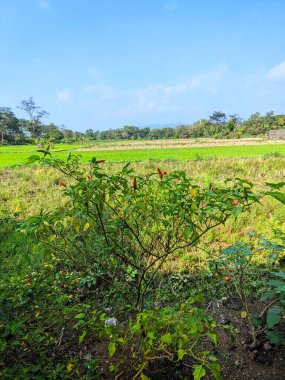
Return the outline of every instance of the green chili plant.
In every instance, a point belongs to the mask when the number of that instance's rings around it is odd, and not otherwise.
[[[33,232],[38,238],[60,253],[67,255],[71,262],[88,275],[98,274],[98,283],[105,283],[112,287],[119,285],[117,289],[127,300],[130,305],[138,310],[143,311],[145,298],[151,288],[156,274],[164,264],[165,260],[173,255],[195,246],[208,231],[226,222],[229,217],[236,217],[247,210],[253,203],[258,202],[261,196],[254,193],[250,182],[239,178],[227,180],[223,187],[202,186],[197,183],[183,171],[173,171],[168,174],[157,168],[157,172],[151,173],[144,176],[137,176],[128,164],[115,174],[109,173],[101,160],[92,159],[88,167],[80,165],[78,156],[68,155],[65,161],[52,157],[48,150],[42,151],[46,157],[32,156],[30,161],[38,160],[43,163],[55,167],[66,176],[66,181],[61,181],[64,196],[68,199],[65,207],[52,211],[43,211],[38,215],[30,218],[26,228]]]

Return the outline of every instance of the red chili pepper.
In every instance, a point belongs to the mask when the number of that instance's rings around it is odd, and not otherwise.
[[[163,174],[161,170],[159,169],[161,168],[157,168],[158,176],[162,181],[163,175]]]

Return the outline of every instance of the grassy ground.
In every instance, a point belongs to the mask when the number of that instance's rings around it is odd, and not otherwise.
[[[267,158],[221,158],[205,160],[179,161],[162,161],[158,163],[151,161],[133,162],[132,166],[136,172],[143,175],[150,172],[155,172],[158,166],[168,172],[177,169],[185,170],[190,175],[202,183],[211,184],[220,184],[227,178],[234,176],[250,180],[260,188],[267,182],[278,182],[285,179],[285,158],[281,157],[268,156]],[[28,166],[2,169],[0,195],[0,218],[6,215],[12,215],[16,214],[18,219],[24,218],[40,211],[41,208],[52,209],[64,200],[59,196],[62,189],[59,185],[59,180],[65,180],[63,175],[53,170],[36,166]],[[232,221],[227,236],[231,240],[238,236],[238,230],[249,227],[258,229],[263,232],[268,231],[271,226],[285,226],[285,214],[274,199],[264,198],[265,209],[262,213],[260,206],[256,206],[249,215],[243,216],[238,222]],[[103,164],[111,171],[117,171],[123,164],[119,163]]]
[[[18,220],[24,220],[29,216],[39,213],[41,209],[51,210],[65,203],[65,199],[61,195],[63,189],[60,185],[60,181],[66,181],[64,175],[52,169],[44,168],[40,166],[26,166],[3,169],[0,175],[1,184],[0,191],[0,219],[9,216]],[[266,182],[277,182],[284,181],[285,175],[285,158],[269,156],[261,158],[220,158],[204,160],[180,161],[168,161],[154,162],[150,160],[132,163],[131,167],[141,176],[151,172],[156,172],[157,166],[168,173],[175,169],[183,170],[201,184],[220,186],[227,178],[234,177],[245,178],[253,182],[257,189],[262,189]],[[232,218],[224,225],[210,232],[205,243],[209,250],[216,249],[221,245],[233,243],[240,238],[241,232],[254,231],[261,233],[270,234],[272,228],[285,228],[285,216],[284,207],[271,197],[265,197],[262,201],[262,205],[255,205],[250,212],[242,215],[236,220]],[[188,263],[192,263],[187,258],[187,252],[176,260],[169,263],[169,269],[178,272],[188,267]],[[109,172],[115,172],[122,167],[121,162],[103,164]]]
[[[124,162],[131,161],[131,162],[148,160],[153,161],[170,160],[174,161],[199,160],[217,157],[266,157],[272,155],[274,156],[285,155],[285,144],[262,144],[260,145],[246,145],[224,146],[213,146],[186,148],[159,148],[149,149],[105,150],[100,150],[96,151],[96,145],[90,151],[90,146],[66,145],[58,145],[52,150],[52,154],[57,157],[62,158],[66,157],[66,151],[71,150],[76,154],[81,154],[83,162],[87,162],[93,157],[100,159],[104,159],[110,162]],[[29,156],[36,153],[36,148],[31,146],[21,146],[17,147],[0,147],[0,167],[8,167],[16,165],[23,165]],[[81,151],[76,151],[79,147]]]

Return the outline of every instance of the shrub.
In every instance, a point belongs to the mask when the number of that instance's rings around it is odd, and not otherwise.
[[[61,254],[65,255],[88,276],[97,276],[97,284],[104,283],[111,287],[115,284],[120,284],[117,290],[127,299],[128,303],[139,310],[143,310],[145,297],[149,291],[155,276],[167,258],[173,255],[195,246],[203,235],[220,224],[224,224],[229,217],[236,217],[249,208],[251,204],[258,201],[260,197],[252,191],[253,184],[248,181],[237,178],[227,180],[222,187],[207,186],[203,187],[198,184],[183,171],[174,171],[167,174],[157,167],[157,172],[137,177],[128,164],[115,174],[110,174],[103,170],[102,163],[94,158],[87,169],[79,165],[78,157],[69,154],[65,162],[51,157],[41,160],[46,164],[52,165],[64,173],[71,182],[69,186],[62,180],[63,192],[69,199],[65,207],[52,212],[42,211],[40,215],[31,217],[26,225],[27,230],[34,232],[36,236]],[[45,151],[45,155],[50,153]]]

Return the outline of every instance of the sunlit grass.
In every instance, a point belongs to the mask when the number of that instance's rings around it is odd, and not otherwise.
[[[201,183],[221,185],[226,178],[235,177],[246,178],[256,184],[257,188],[262,188],[266,182],[278,182],[285,179],[285,157],[269,157],[265,158],[219,158],[206,160],[178,161],[162,161],[158,162],[150,161],[132,163],[131,167],[141,176],[151,172],[155,173],[158,166],[167,172],[174,170],[185,170],[192,178]],[[16,215],[19,220],[38,212],[41,208],[48,209],[53,209],[64,201],[61,196],[62,188],[59,184],[59,180],[66,180],[62,174],[52,169],[43,168],[39,166],[25,166],[0,170],[0,218],[6,215]],[[271,226],[285,226],[285,216],[284,207],[273,199],[269,198],[263,201],[265,207],[257,206],[249,213],[240,217],[238,221],[232,220],[227,237],[228,241],[239,237],[239,230],[248,227],[257,228],[261,231],[269,230]],[[103,164],[108,172],[113,172],[122,167],[121,162]]]
[[[158,161],[164,160],[173,161],[202,160],[219,157],[254,157],[275,155],[276,156],[281,156],[285,155],[285,144],[271,145],[262,144],[264,145],[226,146],[217,146],[186,148],[168,148],[146,149],[112,150],[73,151],[73,153],[81,156],[83,162],[87,162],[93,157],[100,159],[104,159],[110,162],[119,162]],[[7,167],[15,165],[24,165],[31,154],[38,154],[35,147],[26,146],[20,147],[16,151],[16,147],[2,147],[0,150],[0,167]],[[71,146],[62,144],[56,146],[52,152],[55,157],[62,158],[66,157],[66,151],[78,148],[85,149],[81,146]]]

